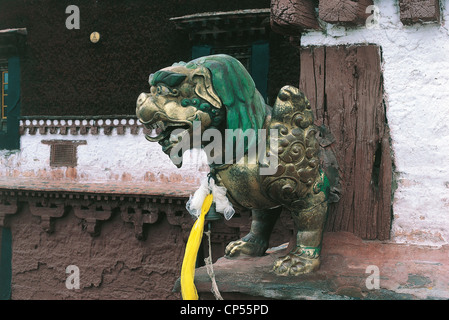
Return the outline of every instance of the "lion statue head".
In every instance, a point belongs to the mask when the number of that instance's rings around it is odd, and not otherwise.
[[[243,65],[236,59],[227,55],[214,55],[196,59],[187,63],[180,62],[151,74],[149,78],[150,93],[141,93],[137,101],[136,112],[137,116],[147,129],[151,129],[152,133],[146,135],[146,139],[152,142],[158,142],[166,154],[171,155],[171,151],[184,137],[190,137],[190,147],[202,147],[193,145],[193,125],[196,120],[201,124],[199,128],[201,135],[207,128],[214,128],[222,131],[226,129],[240,129],[244,131],[248,129],[254,129],[255,135],[249,138],[245,146],[245,151],[257,142],[257,130],[263,127],[267,111],[263,98],[257,90],[253,80]],[[223,143],[230,144],[238,143],[239,136],[233,136]],[[181,164],[182,154],[177,154],[178,160],[175,164],[180,168]]]

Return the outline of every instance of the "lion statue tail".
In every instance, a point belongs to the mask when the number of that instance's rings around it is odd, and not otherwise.
[[[272,146],[266,149],[272,153],[276,153],[278,158],[278,169],[275,175],[262,177],[262,188],[267,195],[274,200],[278,200],[283,204],[288,205],[299,199],[304,198],[313,188],[314,183],[318,180],[321,174],[319,163],[319,144],[316,138],[317,127],[314,124],[314,118],[312,109],[308,100],[305,96],[299,89],[292,86],[285,86],[280,91],[272,110],[271,121],[268,126],[268,129],[276,129],[278,132],[278,143],[277,148]]]

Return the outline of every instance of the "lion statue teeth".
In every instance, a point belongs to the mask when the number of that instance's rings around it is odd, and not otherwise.
[[[275,262],[272,270],[279,275],[297,275],[312,272],[319,268],[323,230],[328,211],[329,181],[320,166],[319,149],[311,107],[306,97],[296,87],[286,86],[281,89],[273,107],[267,106],[256,88],[253,80],[242,64],[236,59],[227,55],[212,55],[193,60],[187,63],[180,62],[151,74],[149,79],[150,93],[141,93],[137,100],[136,114],[145,127],[153,131],[144,137],[151,142],[158,142],[176,166],[182,167],[182,153],[190,148],[205,148],[209,163],[210,174],[217,186],[226,187],[226,195],[234,207],[244,207],[252,210],[251,231],[241,239],[228,244],[225,251],[226,256],[231,257],[241,255],[262,256],[267,249],[272,229],[283,207],[289,210],[297,228],[296,245],[292,251]],[[253,162],[251,150],[262,146],[265,153]],[[262,174],[268,165],[267,158],[277,164],[270,174]],[[195,132],[202,137],[210,132],[214,133],[214,139],[195,139]],[[267,132],[274,132],[276,139],[269,138]]]

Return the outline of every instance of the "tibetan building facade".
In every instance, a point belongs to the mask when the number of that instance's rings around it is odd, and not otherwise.
[[[267,289],[258,279],[239,278],[239,270],[228,273],[228,261],[221,259],[215,268],[219,290],[228,298],[327,299],[335,298],[400,299],[449,298],[447,256],[449,237],[449,172],[447,135],[449,77],[444,66],[449,65],[445,51],[449,45],[445,23],[449,16],[449,1],[311,1],[199,1],[87,1],[69,2],[13,0],[0,2],[0,65],[2,96],[0,139],[0,227],[1,238],[0,293],[1,299],[180,299],[178,279],[187,238],[194,221],[184,207],[210,169],[203,153],[197,150],[185,153],[182,168],[176,168],[158,146],[145,140],[146,129],[135,117],[135,103],[140,92],[148,91],[148,74],[170,65],[206,55],[224,53],[238,58],[250,73],[267,104],[272,105],[281,87],[290,84],[304,91],[314,109],[324,168],[331,181],[331,202],[325,235],[323,267],[317,274],[293,282],[273,277],[262,278],[274,285]],[[231,219],[211,222],[211,239],[213,262],[223,255],[226,244],[249,233],[251,212],[241,210]],[[288,212],[281,213],[269,245],[275,247],[288,242],[295,230]],[[210,299],[210,279],[202,267],[198,275],[199,295]],[[366,284],[368,266],[380,269],[380,288],[369,288]],[[66,21],[74,12],[66,9],[75,4],[79,10],[79,28],[67,28]],[[200,250],[198,267],[209,253],[205,242]],[[242,262],[240,271],[250,273],[255,270]],[[97,43],[89,39],[93,31],[101,35]],[[70,282],[74,271],[80,283]],[[267,263],[264,257],[256,263]]]

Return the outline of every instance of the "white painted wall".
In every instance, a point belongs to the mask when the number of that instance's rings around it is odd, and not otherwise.
[[[100,127],[98,135],[89,134],[85,135],[78,134],[74,135],[70,134],[64,135],[47,133],[40,135],[38,129],[35,135],[25,134],[21,136],[21,150],[14,152],[0,151],[0,177],[37,178],[85,182],[118,181],[128,182],[132,181],[138,183],[146,181],[191,183],[197,185],[200,179],[208,173],[207,161],[204,154],[196,150],[188,151],[184,154],[184,162],[182,168],[178,169],[172,163],[167,155],[163,153],[159,144],[147,142],[140,130],[138,135],[132,135],[127,127],[124,135],[118,135],[115,128],[110,135],[105,135]],[[75,171],[65,168],[50,168],[50,145],[44,144],[40,141],[53,139],[62,140],[87,140],[87,145],[79,145],[77,150],[78,164]]]
[[[391,132],[398,187],[394,195],[393,209],[394,215],[392,230],[392,241],[399,243],[408,243],[439,246],[449,243],[449,28],[445,25],[449,18],[449,0],[442,0],[442,24],[419,24],[405,26],[400,22],[398,2],[391,0],[375,0],[374,4],[379,8],[380,18],[376,29],[339,27],[327,24],[327,32],[309,31],[301,37],[301,46],[318,45],[332,45],[373,43],[382,47],[384,63],[383,68],[387,117]]]

